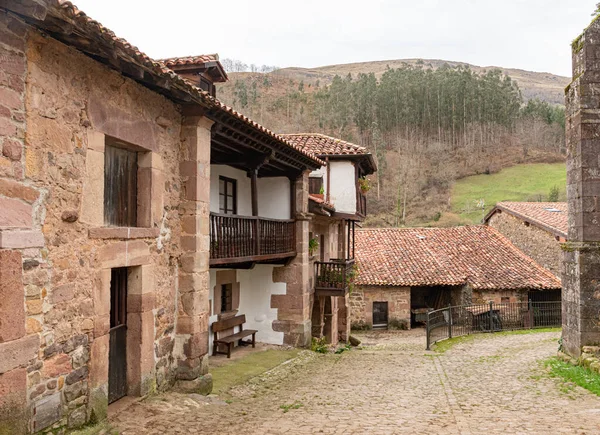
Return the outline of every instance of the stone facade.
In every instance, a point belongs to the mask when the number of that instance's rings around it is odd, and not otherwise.
[[[33,30],[4,12],[0,16],[0,56],[3,60],[0,78],[0,254],[0,432],[16,433],[75,427],[106,416],[109,368],[111,269],[127,267],[127,394],[137,396],[172,386],[176,380],[191,380],[206,373],[208,297],[208,216],[210,136],[211,122],[201,117],[183,117],[178,105],[73,49]],[[138,155],[137,228],[110,228],[103,225],[105,144],[109,139],[133,148]]]
[[[398,324],[402,324],[409,328],[411,323],[411,287],[379,286],[360,286],[355,288],[349,298],[350,310],[350,317],[351,325],[356,328],[373,325],[373,302],[388,302],[388,323],[392,325]]]
[[[600,90],[600,67],[597,61],[600,50],[600,21],[596,19],[572,45],[573,67],[573,80],[566,90],[567,190],[569,213],[568,243],[563,246],[564,253],[563,292],[563,346],[566,352],[577,359],[581,355],[583,347],[600,344],[600,294],[598,290],[598,281],[600,277],[600,211],[597,206],[600,193],[600,113],[598,110]]]
[[[495,212],[489,219],[488,225],[495,228],[523,252],[545,268],[549,270],[557,276],[561,276],[562,264],[562,252],[560,244],[555,235],[545,230],[534,225],[526,225],[524,221],[514,216],[507,212]]]

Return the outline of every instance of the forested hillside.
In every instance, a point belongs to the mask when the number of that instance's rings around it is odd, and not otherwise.
[[[442,65],[435,68],[423,62],[387,69],[378,76],[373,72],[333,76],[330,80],[311,77],[311,81],[297,80],[278,71],[267,73],[233,73],[229,83],[219,88],[219,98],[277,132],[320,132],[352,141],[368,147],[376,157],[380,169],[373,177],[372,190],[369,194],[369,225],[414,225],[438,219],[444,213],[450,211],[450,192],[453,181],[469,175],[498,172],[501,168],[520,163],[555,162],[564,160],[564,109],[536,98],[525,101],[517,83],[498,69],[477,72],[467,66]]]

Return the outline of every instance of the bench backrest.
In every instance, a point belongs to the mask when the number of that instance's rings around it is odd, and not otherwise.
[[[240,325],[240,326],[246,322],[245,315],[241,315],[231,318],[215,322],[211,325],[214,333],[233,328],[236,326]]]

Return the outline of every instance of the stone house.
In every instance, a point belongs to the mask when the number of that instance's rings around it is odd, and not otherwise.
[[[526,254],[539,264],[552,272],[560,278],[562,267],[562,253],[560,244],[567,241],[568,219],[568,210],[567,203],[559,202],[499,202],[487,215],[484,220],[484,224],[495,228]]]
[[[367,202],[364,190],[361,186],[361,180],[374,173],[377,169],[373,156],[365,148],[349,142],[318,133],[283,134],[282,136],[297,147],[317,156],[327,163],[309,174],[309,211],[312,216],[309,227],[309,240],[313,241],[315,248],[309,253],[311,266],[314,271],[309,288],[314,289],[311,304],[312,337],[325,337],[328,343],[334,344],[340,341],[347,342],[350,331],[349,289],[355,274],[355,228],[367,215]]]
[[[274,133],[218,101],[214,84],[228,79],[216,55],[153,60],[64,0],[16,0],[0,3],[0,335],[0,432],[19,433],[73,428],[105,417],[108,404],[126,395],[141,396],[179,384],[186,389],[196,387],[208,369],[208,355],[212,347],[210,325],[216,320],[238,313],[247,315],[247,327],[259,330],[258,340],[304,346],[311,342],[316,259],[310,257],[309,244],[315,234],[325,235],[323,262],[333,271],[345,271],[352,264],[354,223],[364,217],[366,201],[358,189],[358,178],[375,170],[370,155],[358,147],[346,159],[354,172],[351,192],[328,192],[328,200],[310,196],[310,173],[328,172],[329,162],[312,154],[312,150]],[[318,320],[333,343],[347,324],[346,279],[326,282],[330,293],[318,293],[319,306],[331,306]]]
[[[409,328],[419,321],[419,315],[428,310],[453,305],[517,302],[549,297],[560,297],[560,280],[523,253],[495,229],[488,226],[466,226],[451,228],[396,228],[362,229],[356,231],[356,257],[359,269],[354,289],[350,296],[351,320],[353,327],[394,327]]]

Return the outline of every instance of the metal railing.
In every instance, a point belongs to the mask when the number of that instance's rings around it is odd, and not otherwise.
[[[477,333],[553,327],[560,327],[562,323],[561,301],[543,302],[531,302],[501,303],[494,303],[475,305],[452,306],[427,312],[426,328],[427,346],[428,351],[432,344],[445,339]]]

